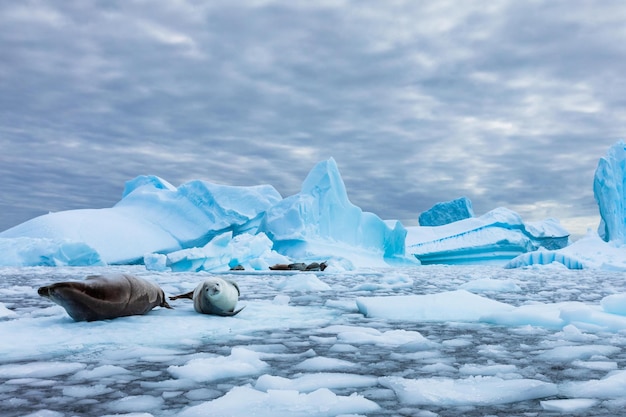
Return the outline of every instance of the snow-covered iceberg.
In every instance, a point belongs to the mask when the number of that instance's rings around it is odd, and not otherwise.
[[[0,233],[0,239],[5,239],[3,245],[13,245],[13,250],[9,254],[0,256],[0,265],[50,265],[50,259],[56,259],[58,253],[69,255],[80,248],[79,257],[70,256],[60,264],[76,264],[91,265],[97,258],[107,264],[119,264],[140,263],[146,253],[168,253],[186,248],[204,245],[217,235],[230,230],[239,232],[254,228],[264,211],[282,199],[279,193],[270,185],[243,187],[220,185],[198,180],[188,182],[177,188],[157,176],[141,176],[127,182],[121,201],[111,208],[70,210],[40,216]],[[40,247],[40,254],[32,249]],[[89,247],[93,253],[87,254]],[[80,263],[80,259],[88,260]]]
[[[513,211],[502,207],[493,210],[479,217],[474,217],[440,226],[426,227],[409,227],[406,241],[407,253],[412,254],[424,264],[455,264],[498,263],[503,264],[521,254],[534,251],[541,247],[552,249],[564,247],[568,244],[569,233],[554,219],[548,219],[542,222],[524,223],[519,215]]]
[[[344,257],[358,262],[357,258],[367,259],[369,264],[379,259],[382,264],[383,259],[388,262],[405,261],[405,244],[406,230],[399,221],[395,223],[393,228],[375,214],[363,211],[349,201],[345,186],[334,159],[318,163],[311,171],[303,183],[299,193],[286,198],[276,204],[266,211],[259,227],[259,232],[265,233],[274,243],[274,249],[286,256],[297,259]]]

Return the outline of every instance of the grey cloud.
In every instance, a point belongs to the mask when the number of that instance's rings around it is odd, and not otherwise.
[[[0,157],[1,230],[45,210],[111,206],[119,199],[124,181],[141,174],[157,174],[176,185],[194,178],[237,185],[272,183],[284,196],[295,193],[313,164],[332,156],[337,160],[352,202],[385,218],[412,220],[435,203],[465,195],[472,199],[477,214],[502,205],[520,207],[526,219],[541,202],[559,201],[575,216],[598,214],[590,185],[597,160],[622,134],[624,53],[623,8],[619,2],[558,1],[516,2],[362,2],[180,2],[147,3],[133,1],[52,3],[32,1],[0,5],[0,141],[3,151]]]

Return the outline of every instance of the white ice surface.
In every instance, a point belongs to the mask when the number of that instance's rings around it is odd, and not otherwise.
[[[271,274],[240,272],[221,275],[237,281],[243,293],[238,305],[247,307],[235,317],[198,315],[189,300],[172,301],[173,310],[157,308],[145,315],[91,323],[74,323],[63,309],[36,295],[37,286],[99,272],[129,272],[155,280],[169,296],[187,291],[211,274],[155,272],[136,267],[57,268],[0,268],[0,296],[5,309],[11,312],[0,318],[0,343],[0,408],[3,416],[134,415],[167,416],[184,415],[272,416],[403,415],[471,416],[500,415],[505,406],[509,415],[541,415],[545,413],[582,413],[589,416],[620,415],[626,394],[626,317],[620,307],[626,293],[626,283],[621,272],[540,268],[506,270],[494,267],[427,266],[334,272]]]

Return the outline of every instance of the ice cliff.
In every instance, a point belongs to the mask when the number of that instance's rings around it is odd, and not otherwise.
[[[619,141],[609,149],[606,156],[600,159],[595,173],[593,185],[594,195],[599,207],[601,222],[598,231],[599,235],[606,241],[616,241],[623,244],[626,243],[626,146],[623,141]]]

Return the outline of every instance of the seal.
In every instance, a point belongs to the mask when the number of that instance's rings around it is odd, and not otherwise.
[[[56,283],[38,288],[38,294],[62,306],[74,321],[91,321],[111,319],[125,316],[145,314],[157,306],[171,308],[165,299],[164,291],[156,284],[141,278],[124,274],[115,275],[97,275],[87,276],[84,281],[69,281]]]
[[[272,266],[268,266],[270,270],[277,270],[300,271],[324,271],[327,266],[326,262],[319,263],[315,262],[309,264],[302,263],[282,264],[276,264]]]
[[[238,285],[232,281],[216,277],[210,278],[199,284],[193,291],[175,296],[169,297],[170,300],[183,299],[192,299],[194,302],[194,308],[198,313],[222,316],[233,316],[239,313],[243,308],[236,310],[235,309],[240,293]]]

